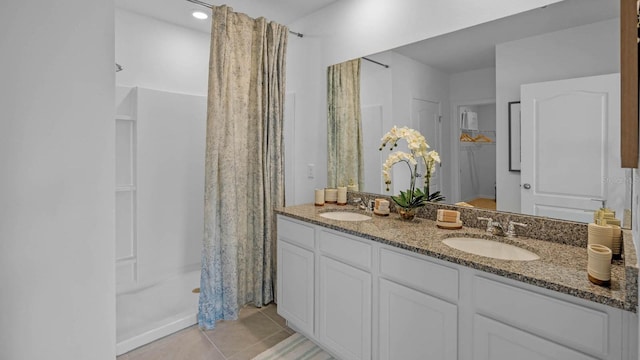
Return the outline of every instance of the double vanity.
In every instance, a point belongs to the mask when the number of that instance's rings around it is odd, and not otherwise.
[[[624,259],[616,261],[612,267],[611,288],[594,285],[587,278],[586,224],[470,209],[460,209],[465,226],[457,231],[436,228],[434,212],[438,208],[452,208],[445,205],[428,205],[421,215],[412,221],[401,220],[395,213],[381,218],[352,206],[327,205],[320,207],[308,204],[278,209],[278,270],[277,287],[278,311],[295,330],[303,334],[340,359],[625,359],[637,359],[637,294],[638,264],[629,231],[624,232]],[[505,223],[512,220],[530,225],[517,237],[499,237],[489,234],[476,218],[492,216]]]

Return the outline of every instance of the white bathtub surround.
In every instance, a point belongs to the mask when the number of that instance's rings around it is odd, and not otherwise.
[[[198,319],[200,326],[210,330],[219,319],[237,319],[240,306],[250,303],[261,306],[274,300],[274,268],[275,220],[272,209],[284,205],[283,119],[285,90],[284,85],[285,60],[288,31],[286,27],[262,18],[252,19],[244,14],[235,13],[225,6],[213,7],[209,84],[209,90],[205,172],[205,221],[202,260],[202,276]],[[260,87],[255,83],[256,79],[263,79]],[[261,46],[246,46],[254,41]]]
[[[116,299],[117,316],[116,323],[117,345],[116,354],[119,355],[197,323],[197,316],[198,294],[191,291],[199,286],[200,276],[199,268],[194,270],[173,276],[159,283],[153,284],[143,288],[119,294]]]
[[[118,87],[116,93],[116,189],[115,193],[116,207],[116,350],[120,354],[196,323],[198,296],[190,291],[199,286],[200,255],[203,227],[204,160],[206,111],[206,97],[140,88]]]

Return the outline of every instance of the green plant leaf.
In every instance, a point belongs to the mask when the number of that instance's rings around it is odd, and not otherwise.
[[[441,193],[440,191],[436,191],[428,196],[428,201],[431,202],[440,202],[445,200],[445,196],[441,195]]]

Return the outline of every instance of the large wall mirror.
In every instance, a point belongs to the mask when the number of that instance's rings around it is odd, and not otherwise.
[[[407,174],[394,170],[390,192],[382,181],[381,169],[388,153],[379,151],[380,139],[392,126],[407,126],[422,132],[430,146],[440,153],[442,164],[432,182],[432,188],[442,191],[450,205],[464,201],[478,207],[585,222],[592,220],[592,211],[604,205],[615,210],[621,220],[625,210],[631,208],[631,171],[620,167],[620,0],[566,0],[548,6],[368,56],[361,63],[360,93],[364,171],[362,191],[391,195],[407,188]],[[509,103],[521,103],[521,172],[510,171],[509,146]]]

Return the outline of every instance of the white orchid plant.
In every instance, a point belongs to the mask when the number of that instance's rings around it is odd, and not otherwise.
[[[405,127],[399,128],[395,126],[381,139],[382,143],[380,151],[388,144],[391,152],[398,146],[398,142],[402,139],[407,141],[409,152],[398,151],[392,152],[384,163],[382,171],[387,192],[391,183],[391,167],[398,162],[405,162],[409,167],[411,176],[410,187],[407,191],[400,191],[400,195],[396,196],[391,196],[392,200],[400,207],[406,209],[413,209],[423,206],[428,202],[439,202],[445,200],[445,197],[441,195],[439,190],[431,194],[429,190],[430,181],[436,169],[436,163],[440,163],[440,158],[438,153],[434,150],[429,150],[429,146],[426,141],[425,137],[416,130]],[[416,179],[422,176],[418,171],[418,166],[419,160],[423,162],[425,166],[424,185],[422,190],[416,187]]]

